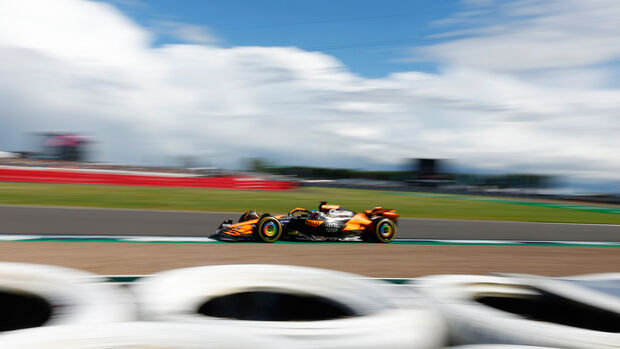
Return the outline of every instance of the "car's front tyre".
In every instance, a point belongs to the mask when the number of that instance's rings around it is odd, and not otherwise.
[[[278,240],[282,235],[283,229],[281,223],[275,218],[271,216],[265,216],[260,219],[255,228],[253,235],[256,241],[268,243],[272,243]]]

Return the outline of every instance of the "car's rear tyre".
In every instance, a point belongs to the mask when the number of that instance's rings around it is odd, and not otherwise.
[[[259,220],[253,233],[255,240],[261,242],[272,243],[278,240],[281,236],[283,231],[281,223],[275,218],[270,216],[265,216]]]
[[[362,235],[362,239],[367,242],[382,243],[388,243],[392,241],[395,237],[397,233],[397,227],[395,223],[391,220],[387,218],[383,218],[378,220]]]

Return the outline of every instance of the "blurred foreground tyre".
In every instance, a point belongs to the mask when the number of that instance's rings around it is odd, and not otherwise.
[[[133,321],[136,317],[136,308],[132,297],[124,290],[110,283],[106,283],[104,279],[96,275],[81,271],[67,268],[43,265],[15,263],[0,263],[0,332],[34,327],[70,324],[89,324],[122,321]]]
[[[249,336],[229,327],[209,326],[190,324],[155,322],[128,322],[96,325],[70,325],[27,329],[15,331],[0,336],[0,348],[5,349],[132,349],[142,348],[165,349],[210,349],[214,348],[241,349],[256,348],[260,349],[287,348],[297,349],[306,348],[282,339],[264,336]]]
[[[553,349],[555,348],[543,347],[534,347],[527,345],[522,345],[500,344],[474,344],[470,345],[461,345],[457,347],[449,347],[443,349]],[[559,349],[561,348],[556,348]]]
[[[143,319],[150,320],[202,323],[207,328],[213,325],[222,325],[237,329],[241,333],[276,336],[295,340],[314,348],[438,348],[444,343],[446,336],[444,321],[434,312],[421,307],[404,306],[398,298],[403,296],[387,283],[363,278],[357,275],[311,268],[276,265],[223,265],[172,270],[146,277],[132,288],[137,297]]]
[[[602,294],[606,297],[610,296],[616,298],[620,298],[620,273],[601,273],[597,274],[590,274],[573,276],[563,277],[559,279],[581,286],[585,289],[593,290]]]
[[[428,276],[417,281],[415,287],[441,312],[448,321],[452,342],[456,344],[501,343],[566,348],[618,348],[620,344],[620,299],[558,279],[530,276],[507,277],[496,276],[457,275]]]

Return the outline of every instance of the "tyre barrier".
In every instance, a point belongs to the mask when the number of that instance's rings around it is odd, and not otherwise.
[[[229,327],[174,323],[156,322],[129,322],[121,323],[90,325],[69,325],[18,330],[0,336],[0,348],[5,349],[125,349],[133,348],[182,349],[199,349],[224,348],[237,349],[256,348],[260,349],[287,348],[297,349],[310,348],[284,339],[266,336],[247,335]]]
[[[34,327],[73,324],[89,324],[135,320],[137,315],[135,303],[129,293],[114,284],[107,283],[104,278],[82,271],[61,267],[34,264],[14,263],[0,263],[0,332]]]
[[[587,274],[562,277],[560,279],[574,280],[595,281],[607,281],[616,283],[620,281],[620,273],[597,273],[593,274]]]
[[[414,287],[437,308],[447,321],[452,344],[498,343],[566,348],[618,348],[620,344],[620,299],[559,279],[521,275],[517,276],[442,275],[419,278]]]
[[[295,340],[314,348],[439,348],[446,341],[446,329],[443,320],[433,311],[423,307],[404,307],[399,300],[401,296],[381,281],[365,279],[358,275],[312,268],[277,265],[223,265],[177,269],[147,276],[131,287],[137,298],[142,319],[229,326],[242,333],[274,336]]]
[[[592,274],[573,276],[560,278],[561,280],[565,280],[587,289],[594,290],[607,296],[611,296],[616,298],[620,298],[620,273],[600,273],[598,274]]]
[[[620,316],[620,274],[609,273],[607,274],[595,274],[554,278],[523,274],[508,274],[512,279],[522,280],[526,283],[540,288],[547,292],[585,305],[595,309],[603,309],[616,314]],[[620,332],[620,323],[615,328],[617,333]],[[620,317],[616,320],[620,321]]]
[[[468,345],[449,347],[443,349],[561,349],[559,348],[542,347],[526,346],[518,345],[488,344],[482,344],[478,345]]]

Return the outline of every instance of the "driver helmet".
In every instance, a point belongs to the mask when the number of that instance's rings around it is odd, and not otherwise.
[[[240,217],[239,222],[242,222],[259,218],[259,215],[254,210],[250,210],[246,212]]]

